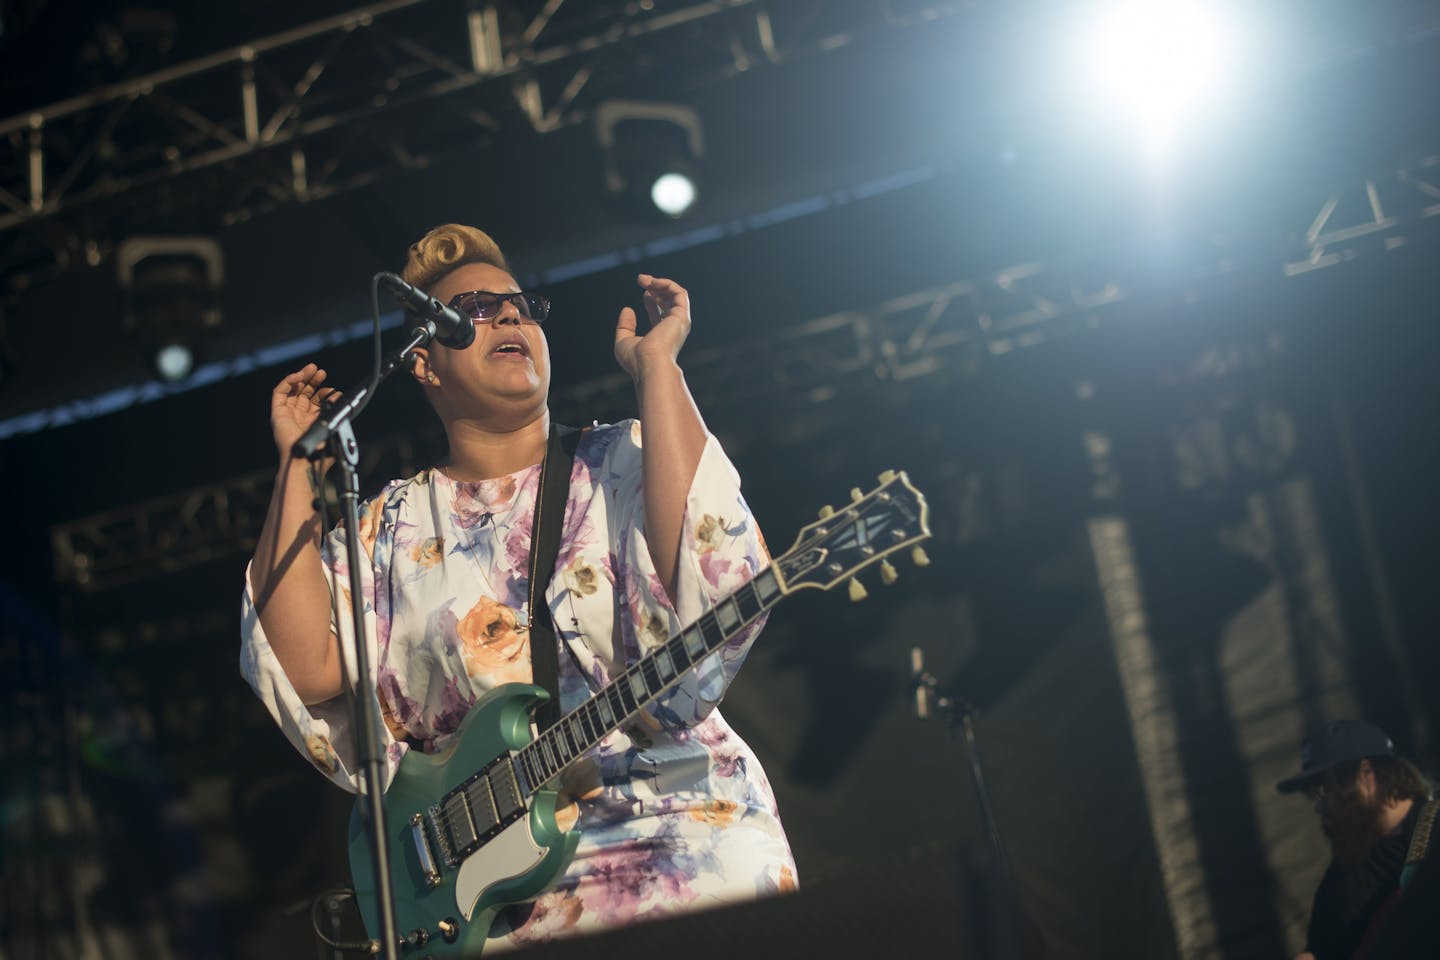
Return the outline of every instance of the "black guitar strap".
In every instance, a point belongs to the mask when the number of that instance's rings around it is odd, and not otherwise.
[[[529,563],[529,643],[532,661],[533,682],[551,694],[535,713],[537,728],[543,731],[555,723],[560,715],[558,664],[558,643],[545,594],[556,567],[575,451],[581,436],[581,430],[552,423],[547,451],[543,462],[536,498]]]

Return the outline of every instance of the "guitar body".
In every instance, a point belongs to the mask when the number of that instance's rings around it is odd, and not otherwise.
[[[475,850],[452,864],[445,860],[432,807],[456,785],[529,743],[532,710],[548,696],[540,687],[508,683],[492,690],[477,701],[446,750],[438,754],[406,753],[383,800],[398,933],[403,937],[418,929],[429,933],[428,943],[404,946],[401,955],[427,955],[439,958],[477,955],[483,946],[496,913],[506,905],[531,899],[552,884],[569,864],[579,839],[578,832],[560,830],[555,819],[556,793],[543,789],[525,798],[525,809]],[[380,927],[367,819],[363,798],[356,802],[350,821],[349,844],[351,875],[366,929],[376,934]],[[453,943],[440,934],[442,920],[456,926]],[[423,855],[418,836],[428,845]]]

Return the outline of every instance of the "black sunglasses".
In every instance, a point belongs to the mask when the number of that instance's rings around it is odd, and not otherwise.
[[[514,303],[521,318],[540,324],[548,318],[550,307],[549,299],[539,294],[528,292],[498,293],[487,291],[472,291],[456,294],[447,305],[477,322],[494,320],[499,314],[506,300]]]

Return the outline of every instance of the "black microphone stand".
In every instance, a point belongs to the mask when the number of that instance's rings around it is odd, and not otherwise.
[[[366,806],[373,850],[377,905],[380,918],[379,946],[387,960],[397,960],[399,943],[381,789],[383,773],[378,702],[366,687],[371,668],[364,624],[364,593],[357,585],[351,585],[351,608],[357,677],[352,699]],[[340,497],[349,568],[353,577],[363,568],[359,540],[359,451],[351,421],[375,388],[403,365],[407,367],[415,349],[428,343],[437,333],[433,321],[417,320],[407,344],[383,362],[378,376],[345,395],[345,399],[313,424],[291,449],[292,456],[314,461],[329,453],[334,456],[341,473]]]

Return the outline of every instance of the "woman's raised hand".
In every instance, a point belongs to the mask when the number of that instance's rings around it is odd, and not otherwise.
[[[616,325],[614,348],[616,359],[633,380],[639,381],[648,363],[673,363],[691,329],[690,305],[687,291],[672,280],[641,274],[637,278],[638,285],[645,291],[643,299],[649,321],[649,330],[643,335],[637,332],[637,315],[631,307],[622,308]]]
[[[272,432],[281,460],[287,460],[294,444],[319,417],[323,400],[338,396],[339,391],[323,386],[327,373],[313,362],[285,377],[273,390],[271,400],[271,414]]]

